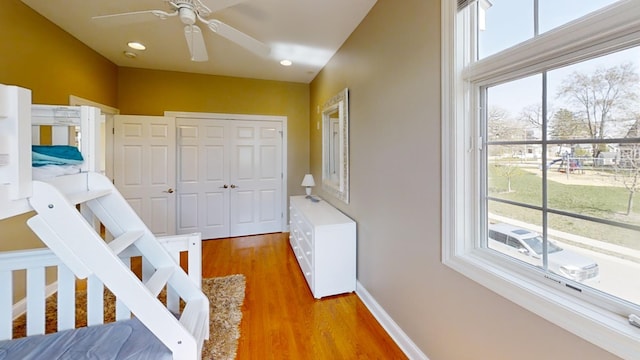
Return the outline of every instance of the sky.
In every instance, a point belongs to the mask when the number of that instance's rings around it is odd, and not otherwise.
[[[486,12],[486,29],[480,33],[480,58],[485,57],[533,37],[534,33],[534,0],[490,0],[492,5]],[[490,106],[495,105],[507,110],[513,115],[519,114],[524,107],[541,103],[541,75],[533,76],[490,88],[489,93]],[[540,34],[545,32],[617,1],[615,0],[539,0],[539,18]],[[609,67],[631,61],[635,66],[636,72],[640,74],[640,46],[623,51],[548,72],[548,92],[550,105],[554,108],[562,107],[562,100],[556,97],[558,85],[573,72],[590,73],[599,67]]]

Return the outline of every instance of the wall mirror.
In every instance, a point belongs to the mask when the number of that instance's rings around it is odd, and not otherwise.
[[[345,89],[328,100],[323,107],[322,116],[322,127],[323,131],[322,140],[322,158],[323,162],[322,173],[322,186],[324,191],[349,204],[349,145],[348,141],[349,115],[348,89]]]

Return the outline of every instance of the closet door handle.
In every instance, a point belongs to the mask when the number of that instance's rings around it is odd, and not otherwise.
[[[237,188],[240,187],[234,184],[232,184],[230,186],[233,190],[233,188]]]
[[[170,188],[167,190],[163,192],[169,193],[170,193],[170,194],[174,192],[175,191],[171,188]]]
[[[226,184],[224,184],[221,188],[227,189],[229,186]]]

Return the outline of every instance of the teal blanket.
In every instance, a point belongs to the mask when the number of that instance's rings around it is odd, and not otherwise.
[[[47,146],[41,145],[32,145],[32,166],[36,167],[48,165],[80,165],[83,161],[83,157],[77,147],[64,145]]]

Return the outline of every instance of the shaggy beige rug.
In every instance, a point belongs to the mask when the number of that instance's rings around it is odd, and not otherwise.
[[[245,294],[245,275],[238,274],[224,277],[209,278],[203,279],[202,291],[208,296],[210,303],[210,339],[204,342],[202,359],[230,360],[235,359],[238,340],[240,336],[239,327],[242,316],[241,308]],[[46,333],[56,332],[56,298],[55,294],[47,299],[46,310]],[[86,291],[78,291],[76,299],[76,327],[86,326]],[[105,294],[105,322],[113,322],[115,318],[115,297],[106,289]],[[14,327],[13,338],[25,337],[26,331],[26,317],[22,315],[14,321]],[[158,297],[164,302],[164,293]]]

